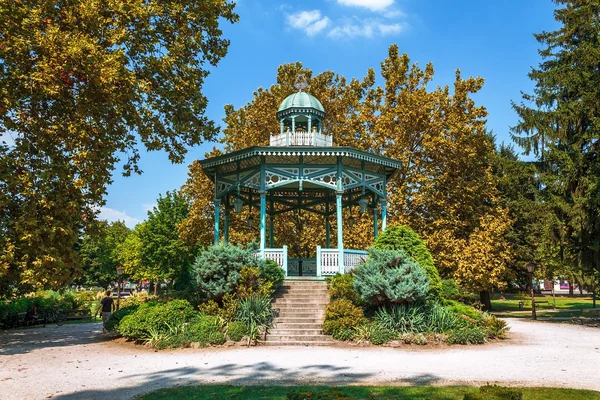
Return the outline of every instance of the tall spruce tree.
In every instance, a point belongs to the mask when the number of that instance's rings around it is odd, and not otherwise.
[[[526,154],[533,153],[537,158],[538,173],[542,184],[543,200],[553,212],[547,231],[548,248],[553,249],[555,260],[571,271],[571,278],[582,283],[586,278],[589,287],[597,288],[597,280],[593,281],[600,268],[600,163],[599,159],[600,139],[600,2],[596,0],[554,0],[557,5],[554,16],[562,25],[558,30],[534,35],[543,48],[539,51],[543,61],[528,74],[535,83],[534,94],[524,94],[522,104],[512,103],[521,120],[513,129],[513,140],[524,149]]]

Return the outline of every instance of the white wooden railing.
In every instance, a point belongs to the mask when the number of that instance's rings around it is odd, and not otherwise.
[[[303,275],[330,276],[339,273],[347,273],[357,266],[365,261],[368,256],[368,252],[360,250],[343,250],[343,265],[341,269],[339,264],[340,258],[338,249],[328,249],[317,246],[317,255],[316,259],[297,259],[299,258],[288,259],[288,249],[286,245],[282,248],[263,249],[264,251],[257,251],[255,255],[264,259],[269,259],[274,261],[285,271],[285,276],[290,275],[298,275],[300,262],[302,262],[302,267]]]
[[[344,272],[347,273],[351,271],[355,267],[360,264],[364,262],[368,256],[368,252],[360,250],[348,250],[344,249]]]
[[[332,136],[323,134],[318,132],[284,132],[283,134],[270,135],[270,146],[282,147],[289,146],[303,146],[326,147],[332,147]]]
[[[262,251],[255,252],[254,254],[264,259],[274,260],[284,271],[284,272],[287,277],[288,259],[288,250],[287,246],[283,246],[283,248],[268,248],[261,252]]]

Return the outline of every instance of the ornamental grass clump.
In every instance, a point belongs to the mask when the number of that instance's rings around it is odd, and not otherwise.
[[[368,259],[354,269],[354,280],[353,287],[363,301],[369,305],[387,305],[425,301],[429,290],[429,281],[423,269],[401,251],[370,249]]]
[[[248,344],[259,339],[261,333],[265,332],[272,327],[274,317],[270,296],[251,296],[251,297],[241,300],[237,303],[236,316],[236,320],[245,324],[248,328]]]

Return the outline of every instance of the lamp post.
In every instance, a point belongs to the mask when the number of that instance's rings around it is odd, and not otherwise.
[[[123,272],[123,268],[122,266],[118,266],[116,269],[118,278],[117,283],[117,305],[116,307],[118,311],[120,306],[121,284],[121,279]]]
[[[526,266],[530,276],[530,280],[529,280],[531,288],[531,293],[532,313],[532,319],[535,320],[537,319],[536,315],[535,300],[533,282],[533,274],[535,269],[535,265],[531,262]]]

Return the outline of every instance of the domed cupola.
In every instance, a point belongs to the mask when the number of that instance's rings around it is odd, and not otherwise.
[[[299,91],[286,97],[281,104],[276,114],[277,117],[280,122],[280,134],[271,136],[270,146],[310,146],[325,147],[332,146],[332,140],[331,136],[322,134],[322,122],[326,115],[325,111],[320,101],[310,94],[303,91],[308,85],[304,75],[300,75],[296,80],[294,87]]]

